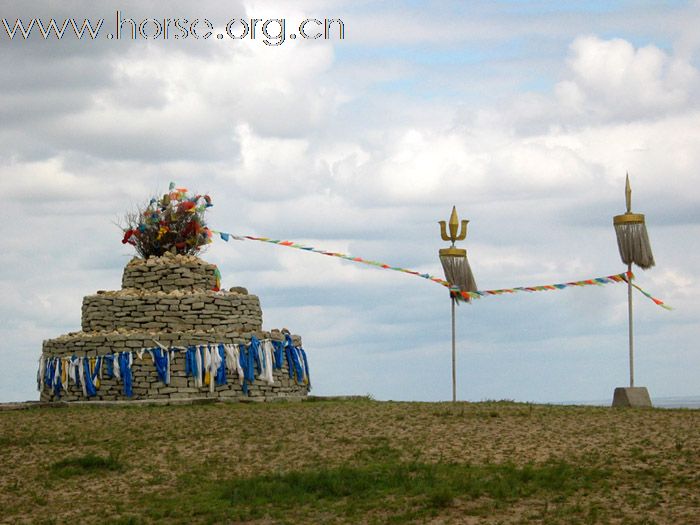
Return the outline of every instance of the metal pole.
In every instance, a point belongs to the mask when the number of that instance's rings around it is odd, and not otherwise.
[[[634,387],[634,370],[633,347],[633,311],[632,294],[631,271],[631,262],[628,266],[628,306],[629,328],[629,357],[630,379],[630,387]]]
[[[452,401],[456,403],[456,339],[455,316],[455,304],[456,300],[453,296],[451,299],[451,309],[452,331]]]

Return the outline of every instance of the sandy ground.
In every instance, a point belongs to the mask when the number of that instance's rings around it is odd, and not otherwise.
[[[0,411],[0,523],[119,522],[120,517],[145,514],[149,494],[167,494],[179,490],[182,473],[225,479],[351,463],[368,450],[388,450],[407,461],[466,463],[476,465],[511,462],[517,465],[536,464],[552,459],[609,470],[610,477],[605,486],[577,495],[575,501],[558,502],[545,499],[516,501],[492,511],[486,516],[469,516],[471,502],[458,499],[427,521],[435,523],[567,523],[570,519],[549,511],[558,505],[579,506],[583,511],[571,514],[581,523],[700,524],[700,410],[622,409],[549,406],[504,403],[450,404],[355,401],[257,404],[223,404],[192,406],[39,408],[17,411]],[[60,459],[88,454],[114,455],[124,467],[119,471],[61,478],[52,475],[50,467]],[[371,519],[382,522],[381,513]]]

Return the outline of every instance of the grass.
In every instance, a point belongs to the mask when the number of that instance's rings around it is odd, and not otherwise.
[[[614,410],[597,407],[565,407],[496,402],[450,404],[378,402],[365,398],[345,401],[231,405],[111,407],[73,406],[60,410],[38,409],[0,413],[0,522],[209,523],[465,523],[591,524],[604,523],[636,524],[695,523],[700,507],[700,410]],[[76,497],[87,497],[90,509],[75,504]]]
[[[268,520],[281,523],[313,523],[318,515],[335,516],[341,521],[352,523],[372,518],[380,508],[388,521],[404,522],[438,515],[441,511],[466,503],[471,504],[467,512],[479,516],[537,496],[564,500],[581,489],[604,486],[607,473],[603,470],[577,467],[561,461],[519,467],[513,464],[475,466],[456,463],[439,463],[405,462],[389,459],[385,461],[370,461],[356,465],[311,468],[232,479],[202,481],[201,473],[184,475],[180,481],[180,487],[187,497],[176,496],[164,497],[153,503],[147,517],[154,520],[178,518],[186,521],[204,517],[213,522]]]
[[[49,466],[49,470],[52,476],[59,478],[65,478],[93,473],[100,473],[120,470],[122,466],[117,457],[111,452],[109,456],[105,457],[91,453],[80,456],[67,458],[54,462]]]
[[[218,508],[233,512],[228,517],[245,520],[269,516],[279,519],[289,515],[299,505],[311,507],[323,506],[336,509],[347,517],[355,517],[374,508],[382,507],[385,500],[391,501],[396,509],[408,506],[415,517],[451,506],[458,499],[474,500],[487,497],[495,507],[539,494],[570,494],[581,488],[603,480],[602,471],[582,469],[560,462],[520,467],[511,464],[479,466],[440,463],[436,464],[389,462],[379,462],[358,466],[325,467],[279,474],[270,474],[234,480],[208,488],[214,491],[225,505]]]

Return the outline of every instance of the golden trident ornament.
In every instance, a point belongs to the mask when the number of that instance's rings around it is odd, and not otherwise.
[[[468,220],[461,220],[461,229],[455,205],[453,207],[449,221],[449,235],[447,221],[439,221],[442,240],[451,242],[450,247],[440,249],[439,254],[446,280],[450,283],[451,299],[452,343],[452,400],[456,402],[456,339],[455,316],[455,307],[457,300],[463,300],[460,292],[478,290],[467,259],[467,253],[465,249],[455,247],[455,242],[465,240],[467,233]]]
[[[449,221],[449,236],[447,232],[447,221],[438,221],[441,229],[441,236],[442,240],[451,242],[451,248],[440,249],[440,255],[466,256],[466,250],[455,248],[455,242],[460,241],[465,239],[467,234],[467,227],[470,220],[461,220],[461,230],[458,234],[460,224],[456,210],[456,206],[453,206]]]

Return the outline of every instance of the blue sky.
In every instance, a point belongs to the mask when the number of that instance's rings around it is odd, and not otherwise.
[[[440,275],[438,220],[447,219],[452,206],[471,221],[466,247],[480,289],[554,283],[622,272],[610,218],[624,211],[624,175],[631,173],[634,210],[645,213],[658,267],[638,274],[638,283],[676,308],[668,313],[636,293],[636,378],[654,396],[697,395],[700,364],[697,292],[700,137],[699,4],[694,2],[369,2],[204,2],[194,9],[188,2],[93,2],[3,2],[0,18],[103,17],[111,25],[117,8],[132,18],[207,17],[220,30],[230,18],[286,18],[288,33],[304,18],[341,18],[345,24],[345,40],[290,40],[271,48],[259,40],[145,41],[8,40],[0,26],[0,133],[4,146],[0,156],[3,262],[0,268],[1,314],[0,401],[36,399],[34,377],[42,340],[79,329],[81,297],[101,289],[118,289],[122,269],[133,253],[121,244],[117,221],[124,212],[164,190],[170,181],[213,196],[210,225],[220,230],[288,239]],[[450,398],[449,301],[442,287],[421,279],[292,250],[248,242],[214,243],[202,257],[220,266],[225,286],[241,285],[260,296],[266,329],[287,327],[304,337],[317,394],[370,394],[380,399],[442,400]],[[614,286],[484,299],[458,309],[458,398],[558,401],[606,399],[627,382],[626,289]]]

